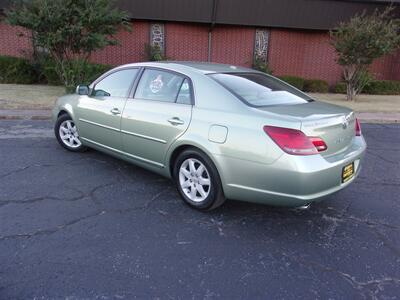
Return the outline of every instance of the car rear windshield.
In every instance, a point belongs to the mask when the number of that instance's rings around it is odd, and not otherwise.
[[[291,86],[271,76],[258,73],[218,73],[214,74],[210,74],[210,76],[244,102],[251,106],[258,107],[276,105],[289,105],[305,103],[313,101],[310,97]]]

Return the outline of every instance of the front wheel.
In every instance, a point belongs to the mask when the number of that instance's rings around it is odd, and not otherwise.
[[[75,152],[82,152],[87,149],[82,143],[79,136],[76,125],[70,116],[66,114],[63,114],[57,119],[54,130],[57,139],[61,146],[70,151]]]
[[[174,167],[174,178],[178,191],[185,203],[186,203],[193,208],[200,210],[211,210],[220,206],[226,201],[223,193],[221,181],[217,170],[212,161],[203,153],[194,149],[189,149],[181,153],[176,160]]]

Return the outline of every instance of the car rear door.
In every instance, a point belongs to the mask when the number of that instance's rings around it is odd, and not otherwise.
[[[151,68],[147,68],[143,70],[140,80],[137,85],[133,98],[128,99],[122,116],[121,129],[123,149],[134,159],[161,167],[163,166],[166,152],[172,143],[187,130],[191,119],[193,98],[193,92],[191,80],[187,77],[183,75],[163,69]]]
[[[138,68],[121,69],[106,75],[94,84],[92,91],[90,96],[81,96],[77,109],[79,135],[84,140],[91,143],[114,150],[122,151],[122,144],[120,130],[122,112],[130,90],[139,71]]]

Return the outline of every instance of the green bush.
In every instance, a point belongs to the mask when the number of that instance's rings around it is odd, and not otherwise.
[[[380,80],[374,80],[370,82],[363,88],[362,92],[363,94],[380,95],[400,95],[400,81]],[[335,93],[339,93],[346,94],[346,85],[344,82],[340,82],[335,86],[334,91]]]
[[[70,61],[65,70],[63,74],[65,75],[64,81],[69,83],[65,84],[67,92],[71,92],[75,90],[76,86],[79,84],[89,84],[99,77],[101,75],[112,68],[111,66],[98,64],[86,63],[80,60],[73,60],[75,61]]]
[[[35,68],[29,60],[21,58],[5,56],[0,56],[0,83],[30,84],[38,82],[38,76],[37,72]]]
[[[39,64],[41,72],[41,76],[42,76],[44,82],[50,85],[63,85],[63,83],[56,71],[55,68],[55,64],[52,60],[48,59],[43,59]]]
[[[279,76],[278,78],[295,87],[300,90],[302,90],[304,89],[304,85],[305,81],[303,78],[295,76]]]
[[[273,74],[273,72],[271,68],[269,66],[268,62],[266,62],[259,58],[255,58],[253,63],[252,68],[261,72],[263,72],[269,74]]]
[[[84,70],[86,74],[85,73],[84,82],[82,83],[89,84],[91,83],[101,75],[106,72],[112,69],[113,67],[109,65],[97,64],[92,63],[94,64],[89,64],[87,65],[85,70]]]
[[[312,79],[308,80],[305,80],[304,82],[304,86],[303,91],[307,92],[318,93],[327,93],[329,90],[329,85],[327,81],[316,79]]]
[[[95,80],[102,74],[111,69],[112,67],[108,65],[96,64],[91,63],[87,64],[78,60],[69,63],[66,68],[66,74],[71,81],[72,87],[78,81],[80,81],[76,84],[88,84]],[[63,85],[64,83],[63,79],[59,76],[56,70],[56,64],[50,58],[46,57],[42,57],[40,63],[41,74],[47,84],[54,85]]]
[[[53,85],[64,85],[64,80],[60,78],[56,70],[56,64],[46,56],[37,57],[37,62],[33,63],[28,60],[14,57],[0,56],[0,83],[30,84],[35,83],[41,83]],[[67,65],[65,73],[68,77],[70,84],[66,87],[70,91],[74,90],[76,84],[89,84],[101,75],[112,68],[111,66],[99,64],[86,64],[79,61],[72,61]]]
[[[347,90],[346,83],[344,82],[338,82],[334,88],[334,93],[345,94],[346,94]]]
[[[362,92],[363,93],[367,94],[384,95],[400,95],[400,81],[382,80],[374,80],[367,84],[364,88]]]
[[[155,46],[146,43],[144,46],[144,59],[148,61],[162,61],[167,60],[166,56],[163,54],[159,46],[157,45],[153,45]]]

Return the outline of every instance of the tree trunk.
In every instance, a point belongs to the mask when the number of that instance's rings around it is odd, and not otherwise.
[[[348,82],[347,85],[347,100],[350,101],[356,100],[355,99],[355,90],[351,82]]]
[[[347,97],[346,97],[348,101],[353,101],[355,98],[356,92],[355,79],[357,70],[356,66],[352,65],[348,66],[345,66],[343,70],[343,76],[346,83],[347,95]]]

